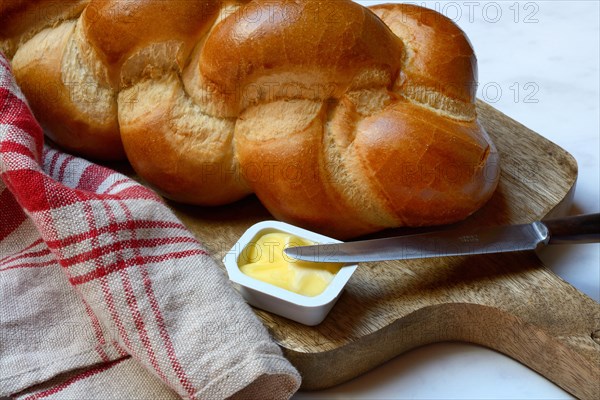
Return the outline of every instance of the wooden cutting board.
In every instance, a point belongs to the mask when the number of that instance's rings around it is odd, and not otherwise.
[[[446,341],[464,341],[489,347],[516,359],[579,398],[600,399],[600,305],[584,295],[545,268],[533,252],[361,264],[350,281],[344,293],[324,322],[317,327],[308,327],[260,310],[255,310],[289,359],[302,373],[304,390],[328,388],[363,373],[403,352],[425,344]],[[478,108],[481,121],[498,147],[503,163],[499,188],[490,202],[469,219],[457,225],[469,227],[530,222],[544,217],[565,214],[572,200],[577,174],[576,161],[562,149],[480,101]],[[244,231],[255,222],[272,218],[255,198],[249,198],[233,205],[211,209],[170,204],[177,214],[219,261]],[[407,229],[383,232],[379,236],[415,232]]]

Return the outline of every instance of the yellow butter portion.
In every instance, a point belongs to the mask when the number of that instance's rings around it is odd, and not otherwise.
[[[313,263],[292,258],[284,253],[284,248],[316,244],[314,242],[283,232],[276,232],[263,235],[256,241],[250,244],[243,250],[238,262],[241,272],[253,278],[299,294],[312,297],[321,294],[327,287],[344,264],[332,263]]]

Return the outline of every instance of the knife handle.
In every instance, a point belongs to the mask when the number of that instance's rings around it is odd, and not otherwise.
[[[590,214],[567,217],[541,221],[548,229],[550,238],[548,244],[592,243],[596,243],[600,242],[600,213]]]

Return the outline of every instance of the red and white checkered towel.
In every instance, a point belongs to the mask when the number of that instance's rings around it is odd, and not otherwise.
[[[12,77],[8,62],[0,55],[0,395],[31,399],[50,398],[74,399],[225,398],[231,396],[266,399],[289,398],[297,389],[301,378],[269,337],[265,328],[229,284],[224,274],[192,235],[154,193],[121,174],[43,146],[42,132]]]

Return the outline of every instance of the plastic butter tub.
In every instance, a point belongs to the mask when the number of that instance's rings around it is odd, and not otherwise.
[[[317,325],[323,321],[342,293],[345,286],[356,269],[358,264],[343,265],[322,292],[315,296],[306,296],[261,280],[249,276],[243,273],[240,267],[247,263],[247,258],[250,251],[266,234],[281,233],[287,234],[316,243],[328,244],[341,242],[332,238],[285,223],[277,221],[264,221],[250,227],[240,238],[223,259],[230,280],[236,284],[240,292],[246,301],[253,306],[310,326]],[[283,251],[283,248],[270,247],[260,251]]]

